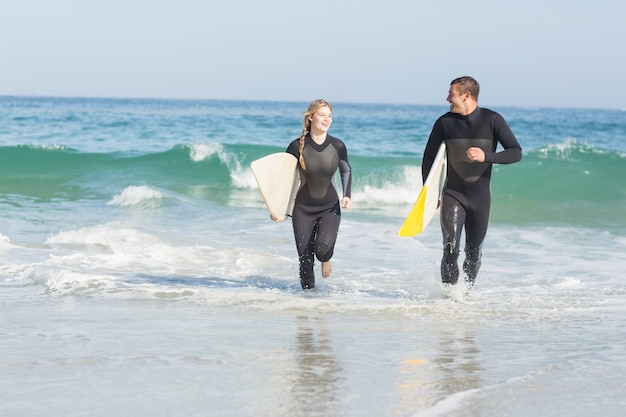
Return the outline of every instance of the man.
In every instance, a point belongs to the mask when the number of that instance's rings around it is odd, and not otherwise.
[[[457,283],[459,275],[458,257],[459,257],[461,232],[465,227],[465,259],[463,265],[463,270],[469,290],[474,284],[481,264],[482,246],[487,230],[491,205],[490,182],[493,164],[508,164],[520,161],[522,157],[522,149],[503,117],[499,114],[488,109],[478,107],[479,84],[473,77],[465,76],[452,80],[447,100],[450,104],[450,111],[439,118],[435,123],[424,151],[422,170],[423,181],[427,177],[440,144],[445,141],[447,152],[447,179],[443,192],[441,204],[441,224],[443,236],[443,256],[441,264],[442,283],[452,285]],[[503,150],[496,152],[498,142],[503,146]]]

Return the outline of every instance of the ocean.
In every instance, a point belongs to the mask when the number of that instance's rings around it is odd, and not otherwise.
[[[296,251],[290,222],[271,222],[250,169],[250,161],[282,150],[299,135],[306,102],[68,98],[2,96],[0,106],[0,415],[13,417],[64,416],[274,416],[515,416],[623,416],[626,402],[626,110],[489,107],[503,114],[524,149],[522,162],[493,167],[491,221],[483,252],[483,266],[470,296],[461,289],[446,297],[440,284],[441,234],[437,218],[416,238],[401,238],[396,234],[421,187],[421,156],[432,125],[448,106],[334,103],[331,133],[346,143],[353,172],[353,211],[344,211],[330,279],[322,280],[317,265],[317,288],[306,292],[300,289]]]

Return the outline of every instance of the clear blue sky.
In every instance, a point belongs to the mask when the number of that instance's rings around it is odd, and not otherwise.
[[[397,0],[264,0],[2,0],[0,7],[0,94],[67,96],[232,99],[309,101],[320,96],[334,102],[444,104],[450,80],[461,75],[474,75],[482,85],[479,105],[492,106],[626,108],[626,2],[619,0],[477,0],[473,1]]]

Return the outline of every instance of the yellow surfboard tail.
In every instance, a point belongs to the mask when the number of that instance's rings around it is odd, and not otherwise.
[[[424,210],[428,186],[423,186],[410,214],[405,220],[398,232],[398,236],[407,237],[414,236],[422,232],[424,225]]]
[[[398,236],[409,237],[414,236],[422,232],[430,222],[439,207],[442,192],[445,182],[447,171],[446,146],[444,141],[440,146],[436,155],[430,171],[422,187],[415,203],[398,232]]]

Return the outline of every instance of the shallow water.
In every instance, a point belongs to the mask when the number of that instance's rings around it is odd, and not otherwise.
[[[481,279],[469,297],[459,290],[444,298],[435,268],[436,250],[421,248],[418,240],[390,239],[363,264],[361,255],[374,244],[370,236],[384,236],[388,226],[346,221],[333,275],[311,292],[302,292],[293,278],[296,271],[286,225],[267,224],[254,237],[260,246],[273,244],[269,257],[246,247],[224,249],[165,245],[149,233],[132,237],[132,229],[105,233],[106,239],[93,230],[80,235],[91,241],[83,244],[66,236],[65,242],[79,253],[51,255],[52,249],[38,248],[51,256],[37,263],[3,266],[1,343],[3,376],[0,391],[10,394],[0,407],[8,415],[216,415],[220,416],[267,415],[304,416],[439,415],[588,415],[598,410],[615,417],[623,408],[625,312],[626,293],[617,276],[623,265],[605,263],[581,244],[566,247],[590,258],[562,263],[569,255],[556,249],[549,263],[545,252],[565,231],[553,230],[549,241],[544,231],[493,230],[487,252],[497,251],[483,269]],[[94,241],[112,243],[121,234],[132,243],[133,253],[123,246],[114,254]],[[624,239],[614,238],[613,253],[603,253],[615,260],[624,253]],[[165,274],[173,259],[179,264]],[[518,259],[513,271],[509,257]]]
[[[0,415],[32,417],[43,416],[478,416],[622,416],[626,389],[626,287],[623,282],[626,259],[626,221],[616,209],[626,203],[622,179],[625,128],[614,112],[590,111],[575,130],[562,110],[506,109],[528,153],[519,166],[499,167],[494,173],[494,208],[477,285],[468,296],[462,287],[445,292],[439,278],[441,234],[436,219],[418,238],[401,238],[395,235],[417,192],[414,178],[419,178],[419,152],[438,109],[406,106],[350,105],[334,122],[353,155],[355,209],[344,214],[330,277],[308,293],[300,290],[291,224],[270,222],[247,165],[254,157],[281,150],[299,131],[298,103],[205,103],[166,101],[30,99],[1,102],[3,161],[0,174]],[[365,135],[354,135],[366,112],[373,115]],[[371,146],[376,137],[391,137],[385,148]],[[269,132],[286,132],[279,147]],[[593,185],[575,189],[582,179]]]

